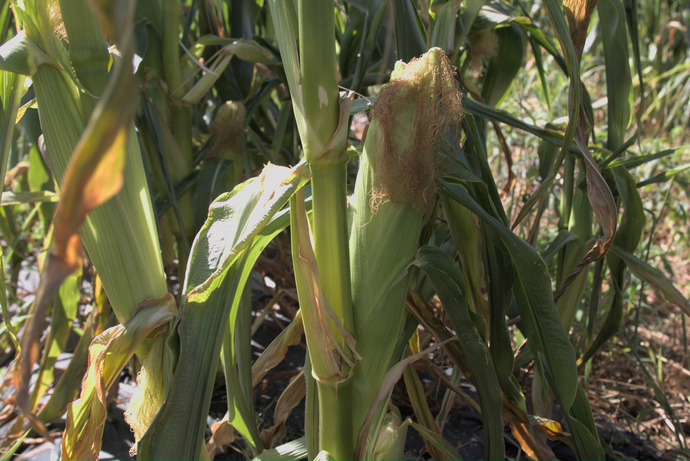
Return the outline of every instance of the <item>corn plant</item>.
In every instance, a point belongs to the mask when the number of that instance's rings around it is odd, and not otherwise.
[[[1,298],[5,323],[19,351],[14,372],[16,417],[10,434],[47,433],[48,424],[68,413],[61,449],[64,459],[96,459],[100,450],[108,392],[131,361],[139,387],[126,413],[139,459],[208,459],[233,429],[246,441],[248,455],[270,460],[291,449],[290,459],[401,459],[408,427],[421,433],[434,459],[460,459],[430,410],[415,365],[440,349],[453,362],[452,377],[438,376],[448,387],[443,405],[449,405],[462,375],[476,386],[484,430],[485,459],[505,458],[504,423],[531,458],[554,458],[545,436],[567,440],[580,459],[602,459],[603,451],[579,371],[621,326],[628,272],[651,283],[688,313],[688,301],[657,271],[634,255],[645,222],[637,183],[630,171],[637,161],[621,157],[631,145],[632,92],[623,4],[617,0],[546,2],[538,12],[549,25],[540,27],[525,7],[466,2],[433,2],[423,9],[408,1],[373,2],[235,1],[221,7],[212,2],[50,1],[14,2],[18,32],[1,47],[3,169],[25,88],[24,75],[30,79],[49,165],[59,196],[47,239],[40,286],[28,318],[8,322],[7,300]],[[254,364],[251,360],[251,273],[263,250],[288,228],[300,312]],[[549,91],[543,54],[548,55],[568,85],[567,122],[555,128],[531,125],[502,110],[530,47],[539,70],[543,92]],[[304,333],[307,349],[304,369],[278,399],[275,426],[261,429],[253,404],[253,387]],[[594,5],[601,31],[608,97],[606,143],[596,141],[588,90],[579,73]],[[527,132],[539,142],[541,184],[510,221],[503,201],[515,182],[506,127]],[[64,348],[74,320],[82,244],[98,275],[95,303],[71,363],[45,404],[58,351]],[[206,422],[218,370],[223,372],[228,411],[206,444]],[[281,423],[302,398],[306,398],[305,437],[279,448]],[[544,245],[540,221],[556,183],[563,191],[558,201],[558,234]],[[367,108],[371,121],[361,145],[347,146],[350,115]],[[390,395],[402,377],[417,420],[403,420]],[[577,342],[568,334],[589,290],[587,337]],[[501,188],[488,150],[494,132],[509,172]],[[34,213],[52,213],[49,187],[36,180],[28,200],[47,200]],[[524,365],[533,363],[532,399],[526,399],[518,380]],[[0,221],[4,240],[21,232],[4,215]],[[37,149],[32,150],[31,169],[49,177]],[[175,263],[180,276],[179,292],[168,293]],[[551,419],[554,398],[559,404],[566,427]],[[598,313],[606,271],[611,292]],[[43,347],[39,340],[48,314],[52,329]],[[509,318],[526,342],[517,351]],[[38,383],[30,387],[32,367],[38,363]],[[352,184],[347,169],[354,164],[358,170]]]

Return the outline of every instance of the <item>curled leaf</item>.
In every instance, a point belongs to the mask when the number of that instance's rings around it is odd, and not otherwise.
[[[80,398],[68,406],[66,427],[62,441],[62,459],[93,460],[98,459],[106,415],[106,399],[109,389],[115,382],[121,371],[145,339],[153,337],[168,329],[169,323],[175,318],[177,311],[175,300],[170,293],[161,298],[144,300],[140,303],[138,312],[124,325],[120,324],[107,330],[94,339],[89,349],[89,367],[83,384]],[[164,336],[157,340],[164,341]]]
[[[291,220],[293,259],[296,284],[304,323],[308,326],[304,329],[312,366],[312,374],[317,381],[335,383],[346,381],[350,374],[343,374],[342,360],[348,365],[348,369],[353,369],[354,361],[360,358],[355,350],[355,341],[353,336],[345,330],[329,303],[322,289],[316,259],[311,241],[309,225],[304,204],[304,194],[301,189],[291,199]]]

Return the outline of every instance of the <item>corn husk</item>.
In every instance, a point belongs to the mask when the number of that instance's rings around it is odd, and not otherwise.
[[[454,84],[454,69],[441,49],[435,48],[408,64],[398,63],[388,85],[383,88],[373,108],[351,206],[350,244],[352,295],[355,312],[355,335],[362,360],[355,369],[354,384],[354,431],[359,431],[386,370],[399,359],[408,338],[399,337],[406,317],[404,302],[411,280],[407,268],[417,250],[425,215],[435,204],[435,177],[448,163],[443,136],[453,130],[461,118],[460,95]]]

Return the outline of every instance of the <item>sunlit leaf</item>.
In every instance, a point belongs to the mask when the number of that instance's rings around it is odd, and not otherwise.
[[[276,225],[272,219],[285,205],[293,194],[311,177],[308,167],[302,163],[292,169],[268,165],[258,177],[253,178],[238,186],[230,193],[222,195],[211,206],[208,220],[196,238],[188,265],[183,292],[182,312],[177,321],[169,345],[175,352],[175,363],[169,395],[157,418],[138,445],[138,455],[143,458],[197,458],[200,452],[222,341],[226,328],[234,327],[237,307],[245,284],[256,260],[265,247],[284,227],[284,223]],[[252,373],[248,367],[240,373]]]

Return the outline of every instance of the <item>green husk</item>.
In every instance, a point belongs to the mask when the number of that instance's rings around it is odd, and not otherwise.
[[[414,259],[426,213],[435,203],[435,175],[447,165],[443,155],[443,136],[460,118],[460,95],[454,85],[453,68],[442,50],[435,48],[407,65],[398,62],[390,83],[383,88],[373,108],[351,206],[350,244],[352,295],[355,311],[355,334],[358,352],[364,357],[356,367],[353,379],[354,405],[353,428],[356,435],[361,430],[364,420],[385,373],[399,358],[407,339],[398,337],[406,317],[404,300],[412,278],[406,267]]]

